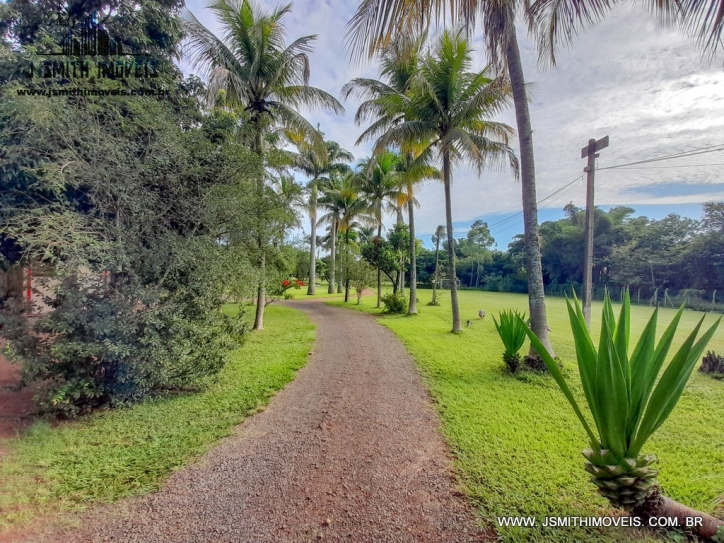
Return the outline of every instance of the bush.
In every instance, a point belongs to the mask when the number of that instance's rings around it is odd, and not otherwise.
[[[526,339],[526,334],[524,322],[525,314],[521,315],[518,311],[502,311],[499,316],[500,322],[493,317],[495,326],[504,346],[503,360],[509,372],[514,373],[520,369],[520,356],[518,352],[523,345]]]
[[[388,293],[381,297],[381,300],[385,307],[384,312],[391,314],[402,314],[406,312],[408,302],[405,296],[400,293]]]
[[[699,371],[704,373],[711,374],[715,377],[720,378],[724,378],[724,357],[713,352],[709,351],[703,359]]]
[[[23,364],[23,382],[43,381],[45,385],[38,402],[44,411],[76,416],[102,406],[116,406],[138,401],[159,393],[198,387],[203,378],[215,374],[223,367],[228,351],[239,345],[247,326],[239,315],[233,318],[197,305],[195,297],[169,293],[161,300],[153,290],[135,291],[136,296],[125,295],[100,285],[83,286],[78,284],[60,288],[55,296],[46,300],[54,309],[32,324],[11,304],[4,307],[2,322],[10,356]]]

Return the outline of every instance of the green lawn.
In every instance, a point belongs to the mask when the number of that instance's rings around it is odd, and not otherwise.
[[[82,508],[93,503],[111,502],[126,496],[142,494],[156,490],[172,471],[185,465],[209,449],[223,437],[231,435],[235,426],[268,403],[271,397],[294,377],[296,371],[305,364],[315,336],[314,327],[306,315],[294,309],[273,305],[267,308],[264,332],[250,333],[242,348],[232,354],[229,362],[208,389],[200,393],[156,400],[124,409],[95,414],[80,421],[54,428],[38,422],[25,436],[14,441],[9,455],[0,465],[0,528],[21,524],[40,514],[62,510]],[[227,312],[239,311],[237,307],[226,307]]]
[[[462,483],[482,514],[500,533],[504,541],[569,542],[644,540],[645,536],[625,529],[507,528],[497,526],[496,517],[513,515],[550,516],[612,515],[604,499],[598,497],[582,468],[581,450],[586,447],[586,436],[567,402],[551,378],[537,376],[517,378],[503,373],[502,346],[490,317],[505,308],[527,309],[527,297],[523,295],[466,291],[460,292],[463,334],[452,335],[448,292],[443,292],[443,306],[427,307],[432,291],[419,290],[419,315],[415,317],[389,316],[380,320],[400,338],[418,362],[442,418],[442,431],[453,450]],[[709,512],[716,510],[715,500],[724,494],[724,382],[695,372],[673,414],[646,446],[644,452],[657,454],[660,460],[660,481],[666,493],[685,504]],[[551,338],[570,383],[578,383],[575,353],[563,298],[547,298]],[[637,338],[652,310],[646,306],[632,308],[632,338]],[[703,314],[686,310],[675,343],[676,348]],[[724,327],[719,328],[709,348],[724,353]],[[674,315],[674,309],[660,311],[659,334]],[[592,321],[596,339],[600,325],[600,304],[594,304]],[[373,298],[363,298],[362,306],[346,306],[375,313]],[[479,308],[488,312],[484,322],[477,317]],[[582,398],[581,387],[577,384],[573,391]],[[346,305],[338,301],[329,301],[334,305]],[[464,327],[469,318],[473,326]]]

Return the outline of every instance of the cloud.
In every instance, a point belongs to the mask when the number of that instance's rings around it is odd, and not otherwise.
[[[556,69],[539,70],[533,41],[519,28],[520,46],[527,80],[534,86],[534,97],[530,105],[534,134],[538,199],[542,199],[581,175],[585,163],[579,155],[589,138],[610,135],[610,147],[600,152],[599,167],[623,164],[724,142],[724,74],[718,61],[711,64],[681,32],[661,27],[653,17],[638,9],[620,6],[600,25],[579,37],[567,50],[560,52]],[[721,197],[719,168],[697,165],[724,161],[721,153],[656,164],[657,166],[687,164],[685,168],[667,168],[632,170],[604,170],[597,173],[597,204],[671,204],[697,203]],[[338,96],[342,86],[353,77],[377,77],[374,66],[351,64],[344,48],[344,30],[356,7],[356,2],[336,0],[296,0],[286,22],[290,39],[309,34],[318,35],[311,61],[311,84]],[[485,172],[481,175],[461,166],[454,171],[453,210],[455,221],[462,224],[502,213],[515,213],[521,209],[521,186],[509,172]],[[332,138],[359,157],[369,153],[369,147],[353,146],[361,130],[353,124],[356,102],[348,102],[346,115],[337,116],[323,112],[305,112],[312,123],[319,123],[327,138]],[[429,182],[420,189],[417,232],[428,234],[444,221],[443,191],[439,183]],[[547,205],[561,207],[570,200],[581,206],[585,201],[585,183],[579,183]],[[188,0],[187,5],[202,22],[217,31],[213,17],[199,0]],[[476,66],[486,64],[481,40],[477,37]],[[501,116],[501,121],[516,125],[512,109]],[[697,187],[681,193],[680,184]]]

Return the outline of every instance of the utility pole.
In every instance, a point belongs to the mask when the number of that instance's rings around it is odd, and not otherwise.
[[[606,136],[598,140],[590,139],[587,146],[582,148],[581,153],[581,158],[588,158],[587,166],[583,169],[587,174],[587,185],[585,231],[585,241],[586,241],[584,258],[583,291],[583,312],[587,328],[590,330],[590,322],[593,273],[593,260],[594,220],[595,216],[594,199],[594,185],[595,159],[600,156],[596,152],[609,146],[609,136]]]

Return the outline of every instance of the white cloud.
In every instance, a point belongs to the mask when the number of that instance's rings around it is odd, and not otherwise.
[[[579,152],[591,137],[610,136],[610,147],[601,152],[599,167],[631,162],[724,142],[724,74],[719,63],[709,63],[684,35],[675,30],[663,28],[652,17],[642,11],[620,6],[602,24],[585,34],[559,55],[557,69],[538,70],[533,42],[519,29],[526,78],[534,84],[534,97],[530,106],[533,123],[538,193],[539,200],[580,175],[585,164]],[[373,66],[351,65],[344,49],[344,28],[353,13],[357,3],[338,0],[296,0],[287,21],[289,39],[308,34],[319,35],[311,59],[311,83],[338,96],[342,86],[353,77],[377,75]],[[680,169],[618,170],[602,171],[597,174],[597,204],[697,203],[722,196],[720,192],[702,189],[699,194],[684,196],[666,194],[667,183],[691,183],[704,186],[719,182],[719,167],[689,167]],[[454,220],[463,222],[498,213],[515,212],[520,209],[520,184],[508,173],[486,172],[481,176],[465,167],[455,170],[453,189]],[[353,147],[361,130],[353,124],[356,103],[346,103],[347,113],[339,117],[321,112],[307,112],[311,122],[319,124],[327,136],[361,157],[370,149]],[[441,185],[431,182],[424,186],[418,196],[422,206],[418,213],[418,232],[428,233],[444,221],[443,195]],[[188,6],[202,22],[214,29],[214,20],[199,0],[189,0]],[[583,182],[553,204],[559,207],[571,200],[582,206],[585,200]],[[716,163],[724,161],[722,154],[711,154],[659,165]],[[501,119],[514,126],[512,109]],[[485,64],[482,50],[475,53],[478,66]],[[654,187],[657,183],[663,187],[660,193]],[[629,190],[638,187],[647,187],[639,191]]]

